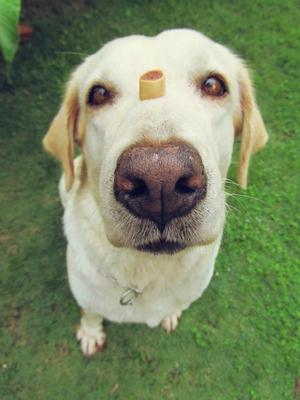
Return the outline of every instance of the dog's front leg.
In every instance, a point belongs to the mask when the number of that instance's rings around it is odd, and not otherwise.
[[[102,351],[105,350],[107,342],[106,341],[106,335],[104,331],[103,324],[103,318],[100,316],[89,312],[83,309],[82,317],[80,322],[80,326],[78,327],[76,336],[78,341],[80,341],[83,354],[87,356],[91,356],[98,351]]]

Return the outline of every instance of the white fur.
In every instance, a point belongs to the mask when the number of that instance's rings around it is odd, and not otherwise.
[[[74,74],[79,90],[79,99],[81,111],[86,120],[86,132],[82,151],[87,167],[88,176],[83,185],[80,178],[82,158],[78,158],[75,163],[75,182],[68,194],[64,189],[64,177],[60,183],[60,194],[65,207],[64,228],[68,242],[67,255],[68,274],[71,290],[78,303],[87,315],[98,315],[100,320],[91,327],[83,322],[78,334],[84,353],[89,355],[96,351],[97,343],[103,344],[102,318],[117,322],[131,322],[146,323],[152,328],[162,322],[167,332],[175,329],[180,313],[201,295],[208,285],[213,274],[215,259],[220,245],[225,215],[224,182],[231,159],[234,136],[234,115],[239,107],[238,73],[241,63],[229,50],[196,32],[188,30],[165,31],[154,38],[135,36],[114,40],[84,62]],[[208,178],[207,195],[198,208],[199,221],[196,229],[189,239],[190,247],[173,255],[155,255],[134,250],[137,241],[144,242],[151,238],[156,239],[158,234],[151,223],[141,226],[137,218],[132,216],[115,200],[112,188],[117,159],[128,146],[144,138],[155,140],[175,138],[193,145],[201,156]],[[139,76],[152,69],[162,69],[166,77],[166,95],[158,99],[140,101],[138,88]],[[229,85],[230,93],[225,99],[211,99],[200,94],[199,81],[212,71],[224,75]],[[86,95],[94,83],[113,85],[118,94],[114,103],[98,110],[90,110],[86,105]],[[135,288],[140,293],[132,305],[120,306],[120,298],[127,288]],[[166,233],[167,237],[171,237],[180,220],[169,223]],[[190,217],[185,217],[185,223],[190,223]]]

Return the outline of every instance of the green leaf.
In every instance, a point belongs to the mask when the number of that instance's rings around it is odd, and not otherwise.
[[[0,0],[0,45],[4,58],[7,63],[11,63],[18,48],[19,41],[18,28],[19,20],[21,5],[21,0]]]

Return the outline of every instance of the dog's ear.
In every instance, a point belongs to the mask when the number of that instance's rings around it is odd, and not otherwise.
[[[240,100],[239,115],[236,119],[235,124],[235,130],[236,136],[241,135],[241,143],[240,156],[237,176],[237,180],[241,187],[245,189],[247,186],[247,182],[248,172],[251,155],[261,149],[266,143],[268,139],[268,135],[261,115],[255,99],[255,95],[249,75],[249,73],[245,66],[241,63],[239,70],[239,88]]]
[[[84,134],[84,126],[79,103],[78,90],[77,73],[75,71],[67,85],[63,101],[61,106],[57,114],[54,118],[46,135],[43,140],[43,144],[45,149],[56,157],[61,162],[65,174],[66,190],[68,191],[71,189],[74,179],[73,153],[74,147],[74,142],[81,145]]]

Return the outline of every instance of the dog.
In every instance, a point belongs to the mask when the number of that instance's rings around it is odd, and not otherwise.
[[[70,288],[83,313],[77,335],[83,353],[88,356],[104,349],[106,344],[103,319],[118,322],[145,323],[152,328],[160,324],[168,333],[175,329],[182,312],[201,296],[212,278],[215,260],[220,246],[225,218],[226,201],[224,187],[236,136],[242,136],[237,179],[242,188],[246,188],[250,156],[265,145],[268,135],[257,104],[248,71],[243,62],[227,48],[215,42],[198,32],[186,29],[167,30],[154,37],[132,36],[113,40],[93,55],[89,56],[75,71],[68,82],[62,104],[43,141],[45,149],[61,161],[64,172],[59,184],[59,191],[64,210],[64,230],[67,240],[67,265]],[[73,160],[74,145],[80,149],[81,155]]]

